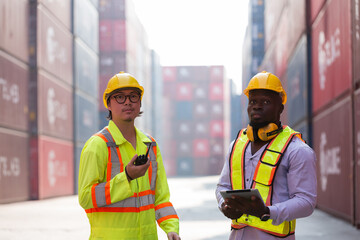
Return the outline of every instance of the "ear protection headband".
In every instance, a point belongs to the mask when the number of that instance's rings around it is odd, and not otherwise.
[[[268,141],[273,138],[279,133],[283,130],[281,126],[280,128],[274,123],[269,123],[268,125],[257,130],[257,136],[260,140],[264,141]],[[254,141],[255,140],[253,127],[249,125],[248,125],[246,130],[247,131],[243,133],[246,134],[250,141]]]

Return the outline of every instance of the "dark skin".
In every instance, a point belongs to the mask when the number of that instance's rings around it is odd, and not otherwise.
[[[283,111],[284,107],[282,104],[282,100],[279,94],[274,91],[259,89],[249,91],[249,102],[247,110],[251,126],[264,126],[270,123],[274,123],[280,126],[280,116]],[[221,209],[225,216],[231,219],[235,219],[239,218],[244,214],[255,216],[260,218],[264,213],[270,213],[268,207],[264,206],[262,200],[254,196],[250,200],[248,199],[237,196],[232,196],[231,198],[227,198],[222,205]],[[252,154],[256,153],[260,148],[269,142],[257,139],[250,144]]]

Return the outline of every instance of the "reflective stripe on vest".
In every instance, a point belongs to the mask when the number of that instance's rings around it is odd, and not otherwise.
[[[283,155],[292,138],[296,136],[302,140],[300,133],[296,132],[287,126],[283,126],[283,131],[276,136],[266,147],[261,156],[256,168],[251,188],[257,188],[259,191],[266,205],[268,206],[272,205],[272,186],[276,170],[280,163]],[[249,141],[245,133],[243,134],[244,130],[241,130],[238,135],[231,152],[229,162],[230,160],[230,173],[232,189],[244,189],[244,177],[245,151],[249,144]],[[296,221],[294,220],[290,221],[286,221],[279,225],[272,225],[272,218],[267,221],[261,221],[260,218],[253,216],[244,214],[238,219],[232,221],[232,228],[239,229],[250,226],[278,237],[285,237],[289,235],[294,234]]]

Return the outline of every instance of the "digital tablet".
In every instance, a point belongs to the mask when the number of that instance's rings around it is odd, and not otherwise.
[[[263,201],[263,200],[258,190],[259,189],[244,189],[242,190],[234,190],[222,191],[220,192],[222,196],[224,199],[229,198],[234,195],[237,196],[243,197],[249,199],[253,196],[253,195],[258,197],[259,198]]]

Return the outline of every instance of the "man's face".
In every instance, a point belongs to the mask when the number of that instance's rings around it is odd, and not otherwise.
[[[112,119],[115,121],[123,121],[127,122],[132,121],[139,115],[141,104],[140,96],[138,92],[135,90],[131,89],[127,89],[121,90],[120,88],[120,90],[110,96],[110,101],[108,105],[108,109],[112,112]],[[134,98],[135,100],[137,95],[140,99],[136,102],[133,101]],[[121,98],[122,100],[125,96],[125,100],[123,103],[119,103]],[[129,99],[131,98],[132,100]]]
[[[284,108],[282,104],[281,98],[278,93],[273,91],[260,89],[259,89],[249,91],[249,101],[247,110],[248,112],[248,116],[250,121],[250,125],[256,128],[260,128],[265,126],[270,123],[275,123],[277,124],[280,120],[280,116]]]

